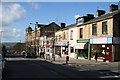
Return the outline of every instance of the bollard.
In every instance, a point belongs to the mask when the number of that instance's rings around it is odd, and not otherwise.
[[[55,61],[55,56],[53,56],[53,61]]]
[[[66,56],[66,64],[68,64],[69,58],[69,56]]]

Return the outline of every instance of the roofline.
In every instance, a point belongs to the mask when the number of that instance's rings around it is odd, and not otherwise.
[[[62,29],[55,31],[58,32],[56,31],[61,31],[66,30],[73,27],[77,27],[76,26],[75,24],[70,24],[75,26],[72,26],[68,25],[68,26]],[[70,26],[70,27],[69,28],[69,26]]]
[[[89,24],[97,22],[108,19],[113,18],[113,16],[109,16],[111,17],[99,19],[92,22],[86,22],[82,24],[76,26],[79,27],[80,26]]]

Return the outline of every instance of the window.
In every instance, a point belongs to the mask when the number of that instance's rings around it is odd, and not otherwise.
[[[77,20],[78,25],[82,24],[83,22],[83,18],[81,18]]]
[[[97,24],[93,24],[92,27],[92,35],[97,35]]]
[[[83,38],[83,28],[80,28],[80,38]]]
[[[107,34],[108,33],[107,28],[108,24],[107,26],[107,20],[106,22],[102,22],[102,34]]]
[[[70,33],[70,40],[73,40],[73,30],[71,30]]]
[[[120,22],[118,22],[118,29],[117,32],[118,30],[118,35],[120,35]]]
[[[73,53],[74,52],[74,48],[72,47],[70,47],[70,52]]]
[[[59,42],[61,39],[61,35],[59,35]]]
[[[57,43],[58,39],[58,36],[55,36],[55,40]]]
[[[63,32],[63,39],[66,39],[66,34],[67,33]]]

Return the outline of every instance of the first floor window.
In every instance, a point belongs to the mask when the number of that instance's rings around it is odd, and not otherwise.
[[[70,40],[73,40],[73,30],[71,30],[70,35]]]
[[[80,28],[80,38],[83,38],[83,28]]]
[[[106,22],[102,22],[102,34],[107,34],[108,32],[108,27],[107,20]]]
[[[97,35],[97,26],[98,25],[94,24],[92,26],[92,35]]]

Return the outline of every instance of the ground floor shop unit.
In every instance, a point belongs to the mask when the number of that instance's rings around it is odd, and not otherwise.
[[[54,50],[55,54],[60,55],[68,55],[68,42],[57,42],[55,43],[54,44]]]
[[[75,46],[76,59],[81,58],[82,58],[90,60],[90,48],[89,39],[80,39],[82,40],[77,40],[77,42]]]
[[[90,54],[92,60],[92,58],[94,58],[96,51],[98,55],[98,59],[105,61],[107,61],[111,62],[120,60],[120,38],[118,37],[94,37],[96,38],[91,38],[90,41],[90,52],[91,56]]]

